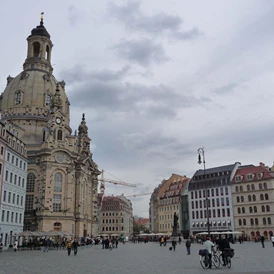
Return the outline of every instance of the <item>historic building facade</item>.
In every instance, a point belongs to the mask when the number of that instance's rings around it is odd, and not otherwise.
[[[240,164],[241,163],[235,163],[235,164],[196,171],[189,184],[188,193],[189,210],[190,230],[190,234],[195,234],[199,232],[207,231],[207,217],[206,202],[208,201],[208,212],[210,227],[210,231],[221,231],[234,230],[235,227],[234,222],[232,198],[231,182]],[[207,195],[208,200],[205,200]]]
[[[14,236],[18,233],[23,231],[24,212],[26,188],[27,166],[27,154],[25,145],[18,137],[18,131],[10,124],[0,121],[0,195],[0,237],[2,240],[4,247],[9,247],[14,241]]]
[[[235,226],[236,230],[244,232],[245,236],[252,239],[257,235],[264,235],[266,239],[270,239],[274,231],[273,227],[274,221],[274,175],[272,171],[262,163],[258,166],[244,166],[238,169],[232,181],[232,191],[234,207]]]
[[[97,236],[97,191],[98,183],[97,178],[100,173],[90,151],[90,140],[84,114],[77,132],[73,133],[70,124],[70,104],[65,91],[65,82],[56,80],[52,73],[53,69],[51,63],[53,45],[48,32],[44,26],[43,17],[39,26],[33,29],[27,39],[28,44],[27,57],[23,65],[23,71],[16,77],[8,76],[6,87],[0,98],[0,108],[3,121],[10,121],[18,132],[18,137],[26,144],[28,161],[29,163],[27,173],[24,230],[40,231],[59,230],[66,231],[74,234],[78,237],[92,234]]]
[[[133,235],[133,222],[132,205],[130,201],[125,196],[122,195],[118,196],[107,196],[103,197],[100,213],[100,229],[99,234],[105,234],[110,236],[114,234],[128,236],[126,237]]]

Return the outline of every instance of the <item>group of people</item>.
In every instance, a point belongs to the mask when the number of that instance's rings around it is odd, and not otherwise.
[[[73,242],[69,241],[71,240],[67,241],[66,247],[68,252],[68,256],[70,256],[72,248],[74,251],[74,256],[77,255],[79,243],[78,243],[77,239],[73,239],[75,240]]]
[[[110,238],[112,237],[105,237],[107,238],[103,238],[102,241],[102,249],[111,249],[115,247],[116,248],[118,248],[118,244],[119,242],[118,237],[114,238],[115,237]]]

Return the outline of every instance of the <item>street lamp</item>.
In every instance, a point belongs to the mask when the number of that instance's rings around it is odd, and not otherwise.
[[[198,149],[198,163],[201,164],[203,163],[204,171],[204,180],[205,184],[206,200],[206,208],[207,222],[208,236],[210,236],[210,230],[209,215],[209,211],[208,207],[209,203],[207,185],[205,180],[206,178],[205,160],[205,152],[203,147]]]

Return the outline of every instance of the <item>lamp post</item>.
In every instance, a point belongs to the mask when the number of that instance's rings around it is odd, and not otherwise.
[[[208,236],[210,236],[210,231],[209,214],[209,208],[208,210],[209,203],[208,192],[206,183],[205,179],[206,179],[205,159],[205,152],[203,147],[198,149],[198,163],[201,164],[203,163],[204,171],[204,181],[205,185],[206,199],[206,208],[207,222]]]

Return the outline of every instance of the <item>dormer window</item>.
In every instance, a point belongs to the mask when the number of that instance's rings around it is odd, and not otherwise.
[[[235,180],[236,182],[240,182],[242,180],[242,176],[239,175],[235,177]]]
[[[17,91],[15,94],[15,103],[16,105],[21,104],[22,100],[22,92],[21,91]]]
[[[246,180],[252,180],[253,178],[253,174],[247,174],[246,176]]]
[[[263,173],[257,173],[257,179],[261,179],[263,177]]]

